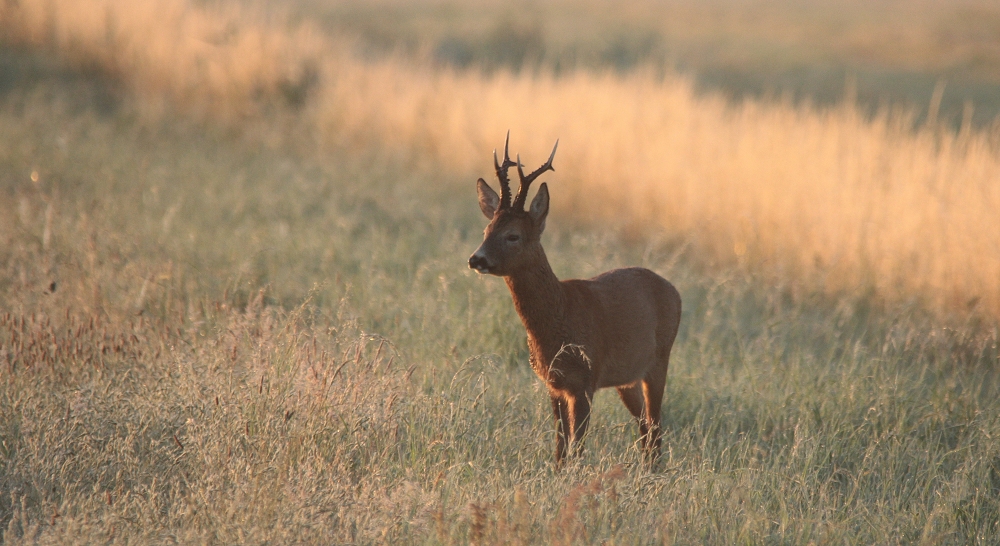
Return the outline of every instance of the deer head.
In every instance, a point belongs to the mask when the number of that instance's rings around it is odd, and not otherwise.
[[[535,263],[541,252],[540,237],[545,227],[545,221],[549,207],[549,196],[546,183],[541,184],[528,209],[524,208],[530,184],[546,171],[554,170],[552,163],[558,145],[557,141],[546,163],[528,175],[524,174],[519,156],[513,162],[509,157],[509,131],[505,142],[503,163],[499,163],[494,149],[494,164],[501,191],[499,196],[481,177],[477,182],[477,186],[480,210],[491,221],[484,231],[484,241],[469,260],[469,267],[479,272],[505,276],[529,263]],[[512,201],[508,174],[509,168],[516,166],[520,182],[517,194]]]

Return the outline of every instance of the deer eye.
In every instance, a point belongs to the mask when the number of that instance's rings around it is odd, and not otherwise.
[[[516,234],[508,234],[505,238],[507,242],[518,242],[520,239],[520,235]]]

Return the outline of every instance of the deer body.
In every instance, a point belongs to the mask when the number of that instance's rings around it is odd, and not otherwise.
[[[593,393],[599,388],[616,387],[626,406],[639,423],[642,446],[649,462],[654,462],[659,453],[661,441],[660,415],[670,353],[680,322],[681,302],[678,292],[669,282],[646,268],[628,268],[612,270],[588,280],[558,280],[551,268],[539,241],[548,211],[548,188],[543,182],[528,211],[521,210],[530,182],[549,169],[556,150],[544,166],[525,177],[519,163],[510,162],[505,145],[505,160],[502,166],[494,160],[503,195],[499,196],[481,179],[477,182],[481,209],[491,221],[485,232],[484,242],[468,262],[478,272],[503,276],[510,290],[515,307],[526,329],[532,369],[547,386],[558,428],[556,462],[560,467],[567,455],[578,453],[588,424]],[[522,182],[512,207],[506,169],[516,165]]]

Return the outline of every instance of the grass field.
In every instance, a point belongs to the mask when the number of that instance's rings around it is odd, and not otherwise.
[[[885,224],[869,220],[884,246],[863,247],[877,257],[908,235],[932,246],[926,257],[971,256],[953,271],[980,268],[996,259],[986,212],[994,198],[997,157],[988,133],[898,128],[888,115],[872,122],[851,108],[823,112],[751,102],[734,109],[721,99],[696,95],[685,78],[661,80],[644,73],[559,78],[423,70],[402,74],[395,60],[370,65],[340,57],[339,84],[330,83],[318,35],[288,39],[278,32],[259,42],[259,70],[250,85],[180,85],[160,64],[142,61],[160,80],[129,70],[128,57],[113,75],[84,41],[37,45],[0,54],[5,74],[0,95],[0,529],[5,543],[995,543],[1000,538],[1000,409],[997,406],[998,336],[988,292],[925,292],[919,252],[892,287],[844,276],[827,287],[809,272],[789,269],[814,254],[796,254],[801,238],[757,250],[752,241],[728,239],[726,216],[755,210],[768,237],[802,229],[813,215],[828,219],[828,234],[859,220],[838,217],[831,196],[883,211]],[[467,270],[485,224],[475,204],[474,175],[488,175],[491,150],[511,109],[483,118],[444,117],[451,101],[479,89],[486,100],[501,87],[515,97],[508,109],[545,97],[532,116],[548,125],[534,133],[515,124],[512,144],[530,164],[563,134],[555,173],[547,177],[556,204],[543,243],[560,277],[587,277],[623,265],[646,265],[673,281],[684,298],[685,313],[671,366],[664,416],[667,432],[660,471],[642,470],[635,426],[613,393],[598,394],[584,458],[563,472],[552,471],[553,428],[545,394],[527,366],[523,332],[504,285]],[[657,146],[630,151],[625,144],[600,155],[610,140],[595,139],[566,119],[536,114],[560,99],[593,92],[592,106],[612,92],[668,103],[666,109],[702,132],[644,133],[632,115],[631,132],[598,118],[610,136],[640,143],[644,134],[660,134]],[[662,224],[639,207],[643,198],[666,199],[646,186],[621,192],[610,212],[595,200],[627,177],[653,179],[650,165],[692,182],[673,182],[689,204],[687,217]],[[803,140],[803,157],[772,163],[752,142],[765,140],[775,156]],[[874,228],[946,218],[922,231]],[[687,146],[674,160],[648,160],[658,150]],[[284,60],[318,58],[318,80],[310,84],[308,65]],[[376,117],[374,105],[400,95],[399,106]],[[411,77],[408,87],[387,96],[382,85]],[[942,255],[941,246],[963,237],[972,245]],[[246,33],[256,28],[238,11],[227,12]],[[364,93],[347,94],[343,82],[370,82]],[[406,117],[403,98],[415,96],[419,116]],[[602,225],[606,216],[629,211],[633,220]],[[934,239],[933,226],[950,226],[950,238]],[[884,193],[876,199],[863,190],[876,180]],[[797,194],[799,178],[814,181],[810,192]],[[703,177],[708,164],[729,176]],[[784,171],[783,183],[759,184]]]
[[[640,234],[658,229],[691,243],[708,263],[746,262],[771,283],[791,283],[807,292],[840,293],[864,290],[880,301],[918,305],[960,322],[968,314],[1000,316],[1000,166],[996,130],[974,130],[971,106],[957,131],[939,120],[941,93],[936,94],[925,122],[905,106],[886,107],[869,117],[852,102],[821,110],[786,101],[729,103],[720,95],[698,95],[693,79],[651,68],[626,72],[576,70],[568,73],[455,70],[400,56],[367,61],[352,54],[350,45],[314,21],[264,17],[268,10],[229,3],[200,7],[176,0],[137,4],[105,0],[97,10],[88,2],[65,1],[53,12],[51,3],[28,1],[3,7],[10,41],[53,52],[69,64],[114,77],[123,88],[144,98],[137,112],[148,120],[159,120],[175,107],[189,117],[241,128],[252,120],[274,145],[289,145],[286,132],[306,133],[308,145],[325,150],[381,148],[468,176],[483,174],[482,151],[494,148],[508,129],[526,161],[545,152],[557,137],[564,143],[557,167],[567,182],[556,205],[577,211],[577,219],[627,226]],[[963,48],[992,67],[988,38]],[[918,36],[937,36],[934,25],[913,23]]]

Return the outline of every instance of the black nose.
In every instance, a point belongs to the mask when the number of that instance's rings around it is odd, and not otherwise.
[[[484,270],[488,268],[487,260],[483,257],[474,255],[469,258],[469,267],[478,271]]]

